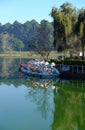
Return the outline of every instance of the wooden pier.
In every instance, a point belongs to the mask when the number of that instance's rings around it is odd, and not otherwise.
[[[83,65],[67,65],[61,64],[57,64],[56,66],[59,70],[61,74],[60,76],[63,78],[72,78],[72,79],[76,78],[81,79],[85,79],[85,66]],[[64,67],[68,66],[67,67],[69,66],[69,70],[67,71],[62,71],[63,66]]]

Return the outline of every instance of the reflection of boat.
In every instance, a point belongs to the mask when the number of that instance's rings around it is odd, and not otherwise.
[[[38,76],[42,78],[43,77],[55,77],[59,76],[60,73],[59,73],[58,69],[54,67],[56,65],[53,63],[50,64],[50,63],[43,61],[45,60],[39,59],[34,59],[32,60],[31,60],[25,64],[26,63],[22,64],[20,62],[20,66],[19,70],[25,74],[29,75],[30,76]]]
[[[56,88],[56,84],[59,80],[59,78],[55,78],[45,79],[36,78],[35,76],[35,78],[29,77],[27,77],[27,79],[31,84],[31,86],[35,87],[39,87],[46,88],[50,87],[54,90]]]

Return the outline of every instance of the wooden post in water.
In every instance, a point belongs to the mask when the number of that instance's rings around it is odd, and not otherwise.
[[[72,74],[73,72],[73,64],[72,66]]]
[[[82,64],[82,74],[84,74],[84,66]]]
[[[79,72],[78,69],[79,67],[77,65],[77,74]]]

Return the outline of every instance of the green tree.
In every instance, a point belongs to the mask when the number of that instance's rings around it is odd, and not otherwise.
[[[18,38],[14,38],[12,42],[14,43],[14,47],[20,50],[20,53],[21,51],[24,47],[24,43],[19,39]]]
[[[1,48],[2,52],[6,53],[12,51],[13,49],[12,43],[10,42],[12,37],[11,38],[11,34],[10,36],[7,32],[3,32],[5,33],[0,34],[0,40]]]
[[[76,14],[76,10],[71,3],[67,2],[63,4],[60,6],[60,11],[66,13],[64,14],[68,14],[70,16],[74,15],[75,12]]]
[[[62,5],[61,5],[60,9],[55,8],[55,6],[52,10],[51,15],[53,17],[54,29],[54,44],[55,48],[59,50],[59,51],[64,50],[65,50],[65,49],[70,47],[69,44],[69,40],[71,43],[70,37],[72,37],[73,29],[77,19],[76,9],[72,7],[72,6],[71,4],[67,2],[68,3],[66,3]]]
[[[80,35],[79,33],[80,37],[79,35],[81,42],[82,54],[82,59],[84,59],[84,53],[85,41],[85,21],[83,22],[81,22],[80,27]]]
[[[53,44],[51,43],[53,43],[53,39],[52,35],[53,31],[53,27],[50,23],[45,20],[42,20],[40,26],[37,30],[37,32],[32,38],[31,45],[30,43],[29,48],[36,52],[37,53],[41,55],[41,57],[43,57],[44,58],[45,56],[47,59],[50,53],[53,48]]]
[[[81,9],[78,17],[78,20],[75,27],[74,33],[77,34],[78,38],[79,42],[80,40],[82,51],[82,59],[84,59],[84,54],[85,40],[85,9],[82,9],[82,11]]]

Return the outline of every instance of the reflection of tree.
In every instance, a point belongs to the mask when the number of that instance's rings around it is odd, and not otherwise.
[[[0,81],[0,85],[2,85],[2,83],[3,83],[9,86],[13,84],[14,86],[14,87],[18,88],[19,87],[23,84],[24,86],[29,87],[28,81],[27,83],[26,81],[23,77],[22,79],[18,78],[13,79],[5,78],[6,79],[1,79]]]
[[[47,116],[48,118],[49,112],[52,112],[53,106],[52,100],[53,102],[52,97],[53,99],[52,87],[51,87],[54,82],[50,79],[51,80],[45,80],[45,81],[42,79],[41,79],[35,82],[33,81],[35,80],[32,80],[33,86],[35,84],[36,85],[37,83],[37,86],[32,87],[28,93],[26,97],[29,97],[30,96],[35,103],[36,103],[38,107],[38,111],[40,111],[42,115],[46,120]],[[47,85],[49,86],[45,86],[45,84]]]
[[[1,75],[2,77],[6,76],[7,78],[9,75],[11,71],[12,73],[12,65],[11,67],[13,60],[12,59],[4,58],[2,64],[2,68],[1,72],[2,70]],[[10,70],[10,68],[11,68],[11,69]]]
[[[49,93],[47,89],[38,88],[34,89],[35,88],[31,89],[30,93],[29,91],[29,96],[31,96],[34,101],[35,101],[38,106],[38,110],[40,110],[42,114],[43,117],[46,118],[47,118],[48,107],[50,110],[50,106],[48,101],[49,97],[48,93]]]
[[[84,130],[85,128],[85,111],[84,113],[85,107],[85,99],[84,94],[83,92],[73,91],[70,90],[70,92],[67,87],[67,90],[63,88],[60,88],[58,91],[58,95],[54,95],[55,99],[54,97],[55,109],[54,114],[54,118],[53,122],[52,127],[53,130],[76,130],[76,129],[80,130]],[[69,82],[68,86],[70,84]]]
[[[18,61],[17,63],[18,58],[17,60],[12,58],[3,58],[1,61],[0,68],[1,74],[0,72],[0,77],[2,77],[9,78],[7,77],[11,78],[13,75],[14,77],[14,75],[16,71],[16,68],[18,71],[18,63],[17,65]],[[17,75],[16,74],[16,76],[17,76]]]

